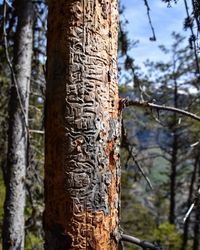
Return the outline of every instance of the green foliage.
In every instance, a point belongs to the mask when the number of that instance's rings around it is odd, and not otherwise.
[[[126,139],[121,151],[121,159],[122,166],[126,166],[126,170],[123,170],[122,181],[122,223],[125,233],[147,240],[159,240],[166,250],[180,250],[182,241],[182,224],[178,218],[176,218],[176,226],[168,223],[170,209],[170,197],[173,193],[170,188],[170,183],[173,183],[171,178],[175,177],[175,182],[174,186],[175,194],[175,215],[182,216],[186,210],[185,204],[187,203],[188,193],[183,191],[183,187],[189,187],[193,170],[193,163],[196,156],[199,155],[199,146],[189,150],[191,144],[197,142],[198,146],[199,123],[195,122],[188,118],[180,116],[174,113],[153,111],[149,112],[139,111],[135,108],[125,108],[123,115]],[[138,73],[141,76],[138,82],[139,86],[133,87],[132,90],[122,86],[120,89],[123,95],[127,94],[128,96],[148,100],[150,96],[160,104],[172,106],[188,110],[194,113],[199,113],[199,98],[196,92],[190,92],[191,88],[194,90],[198,88],[199,83],[194,72],[195,64],[193,53],[188,46],[184,46],[184,38],[177,33],[173,33],[174,42],[170,48],[163,46],[159,46],[163,53],[168,54],[171,58],[167,63],[162,61],[156,62],[147,61],[146,66],[149,71],[147,75],[143,76]],[[132,149],[142,168],[153,184],[154,189],[151,194],[145,188],[146,184],[134,161],[128,152]],[[151,143],[143,137],[146,131],[147,136],[151,130],[156,137]],[[191,224],[188,231],[188,241],[187,250],[191,250]],[[176,173],[172,175],[172,158],[176,165]],[[125,249],[138,249],[140,248],[128,244]],[[177,133],[177,141],[175,146],[174,134]],[[174,161],[174,156],[172,152],[176,152],[176,160]],[[143,138],[146,145],[141,146]],[[134,71],[132,77],[135,85]],[[155,133],[159,130],[162,133]],[[129,157],[129,164],[126,164]],[[141,91],[145,88],[145,93]],[[130,91],[134,91],[132,95]]]
[[[28,232],[30,233],[26,233],[25,249],[28,250],[42,250],[43,248],[43,240],[39,238],[41,237],[39,236],[38,236],[34,233],[36,232]]]
[[[155,219],[153,214],[149,211],[150,210],[143,205],[142,205],[137,196],[134,196],[134,188],[135,190],[137,184],[134,180],[134,175],[135,175],[133,171],[127,171],[122,173],[122,190],[121,203],[122,201],[121,208],[121,226],[124,233],[129,234],[142,239],[148,240],[152,240],[153,236],[153,232],[156,227]],[[134,246],[131,244],[124,243],[125,249],[130,250],[138,249],[138,247]]]
[[[180,250],[181,248],[181,244],[182,242],[180,233],[177,232],[175,225],[174,225],[167,223],[162,223],[158,228],[154,230],[153,238],[157,241],[161,243],[165,250]]]

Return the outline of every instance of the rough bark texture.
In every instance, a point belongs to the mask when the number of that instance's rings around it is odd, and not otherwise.
[[[18,20],[16,34],[14,44],[14,60],[13,67],[15,74],[16,81],[13,80],[11,89],[9,113],[8,149],[8,151],[6,185],[6,198],[4,206],[4,215],[3,238],[3,249],[8,250],[24,249],[24,218],[25,196],[25,180],[27,161],[27,131],[26,126],[28,118],[29,85],[30,85],[31,69],[32,41],[33,6],[31,0],[19,0],[15,1]],[[17,93],[16,84],[17,84],[21,102],[20,106],[19,97]],[[22,106],[24,111],[22,113]]]
[[[46,121],[46,149],[45,172],[45,209],[44,216],[45,238],[45,249],[51,250],[72,249],[82,250],[80,249],[108,250],[117,249],[117,243],[114,236],[118,229],[119,219],[119,192],[120,186],[119,151],[120,116],[117,80],[117,64],[116,60],[117,52],[118,14],[117,0],[49,0],[48,37],[47,92]]]
[[[170,183],[170,204],[169,217],[169,221],[171,224],[175,224],[176,214],[175,216],[176,210],[176,201],[177,177],[177,173],[178,161],[177,163],[178,156],[178,152],[179,142],[180,138],[177,132],[177,113],[175,112],[172,118],[171,130],[173,134],[172,149],[171,160],[171,164]],[[174,107],[177,108],[178,108],[178,89],[177,80],[175,74],[175,67],[176,69],[175,60],[174,63]]]
[[[191,249],[195,250],[199,250],[200,248],[200,205],[199,196],[198,194],[198,199],[195,210],[195,216],[194,227],[193,231],[194,235],[193,248]],[[197,187],[199,191],[200,185],[200,163],[198,160],[197,180]]]
[[[194,167],[191,178],[189,191],[187,203],[187,208],[188,210],[193,201],[193,195],[194,191],[195,183],[197,172],[198,165],[199,161],[199,156],[197,156],[194,163]],[[188,246],[188,241],[189,229],[190,223],[191,225],[190,216],[185,222],[183,228],[182,243],[181,250],[187,250]]]
[[[176,186],[177,176],[177,162],[178,144],[178,136],[176,130],[177,129],[175,129],[173,137],[172,152],[171,165],[170,182],[170,206],[169,217],[169,221],[171,224],[175,224],[175,220],[176,216],[175,217],[176,201],[176,192],[177,184]]]

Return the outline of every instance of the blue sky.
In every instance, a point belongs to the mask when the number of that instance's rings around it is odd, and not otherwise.
[[[166,46],[170,46],[172,42],[170,35],[173,31],[179,32],[188,37],[189,35],[183,29],[183,21],[186,15],[183,0],[178,0],[178,4],[172,4],[172,8],[168,8],[167,5],[160,0],[148,0],[149,5],[151,10],[150,13],[155,31],[157,40],[156,42],[151,42],[149,39],[152,35],[148,20],[146,13],[146,8],[144,5],[144,0],[120,0],[125,7],[124,15],[128,19],[127,30],[129,34],[129,38],[132,40],[139,40],[138,46],[134,48],[130,51],[131,56],[135,58],[135,63],[142,67],[144,61],[148,58],[148,59],[156,61],[162,58],[163,60],[167,58],[162,54],[158,48],[159,45],[162,44]],[[0,0],[1,4],[3,0]]]
[[[159,45],[162,44],[166,46],[170,46],[172,42],[171,35],[172,32],[175,31],[180,33],[187,37],[190,35],[183,30],[183,22],[186,15],[183,1],[179,0],[177,4],[172,4],[172,8],[168,8],[167,5],[160,0],[148,0],[149,5],[151,10],[150,13],[157,40],[156,42],[151,42],[149,39],[152,35],[148,20],[146,13],[146,9],[143,0],[121,0],[122,4],[125,6],[125,10],[124,14],[129,22],[127,26],[127,30],[129,34],[129,38],[132,40],[138,40],[140,41],[136,48],[133,48],[130,53],[135,59],[135,63],[142,66],[144,61],[148,58],[151,60],[158,60],[163,59],[163,60],[167,59],[163,54],[158,48]]]

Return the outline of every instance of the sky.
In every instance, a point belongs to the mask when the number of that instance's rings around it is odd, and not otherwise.
[[[132,40],[139,40],[139,44],[135,47],[129,52],[131,56],[135,59],[135,64],[143,68],[143,63],[147,58],[154,61],[163,60],[167,60],[167,56],[166,56],[159,50],[158,46],[162,44],[168,47],[172,44],[171,33],[175,31],[182,34],[184,36],[189,37],[189,33],[183,30],[183,23],[186,16],[184,5],[184,0],[179,0],[176,4],[172,4],[171,8],[167,7],[167,4],[159,0],[147,0],[150,8],[150,13],[157,40],[155,42],[151,42],[148,38],[152,36],[151,30],[146,13],[146,8],[144,4],[144,0],[121,0],[122,6],[123,4],[125,8],[124,15],[128,21],[126,29],[128,32],[128,37]]]
[[[131,56],[135,59],[135,64],[143,68],[143,63],[147,58],[154,61],[158,61],[160,59],[167,60],[167,56],[166,56],[159,50],[158,46],[162,44],[169,47],[172,43],[171,34],[174,30],[175,31],[180,33],[189,38],[189,34],[183,30],[183,21],[186,16],[183,0],[178,0],[176,4],[172,4],[172,8],[167,7],[167,4],[166,4],[160,0],[148,0],[148,3],[151,10],[150,13],[157,40],[155,42],[151,42],[149,39],[152,35],[151,29],[148,20],[146,13],[146,8],[144,4],[144,0],[120,0],[122,5],[124,5],[125,9],[124,14],[129,23],[128,23],[126,28],[128,32],[128,37],[134,41],[139,40],[139,44],[135,47],[129,52]],[[1,4],[3,0],[0,0]]]

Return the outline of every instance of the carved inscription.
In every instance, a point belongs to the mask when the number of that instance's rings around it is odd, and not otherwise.
[[[116,60],[117,54],[118,12],[117,0],[75,0],[61,1],[49,0],[50,14],[58,8],[62,19],[60,22],[62,33],[58,32],[60,36],[60,44],[61,56],[64,62],[66,75],[62,80],[57,75],[54,85],[61,84],[63,93],[59,96],[64,97],[61,104],[63,111],[63,122],[60,118],[63,134],[62,147],[58,147],[62,156],[56,155],[61,158],[55,161],[55,165],[61,164],[58,171],[60,175],[63,171],[63,179],[59,185],[63,187],[63,194],[62,209],[65,209],[65,218],[60,215],[61,211],[57,208],[58,220],[53,216],[57,223],[62,225],[62,229],[70,240],[70,248],[57,248],[61,249],[96,249],[109,250],[116,249],[117,245],[111,235],[118,228],[119,190],[120,175],[119,164],[120,115],[118,109],[117,64]],[[54,188],[47,182],[49,192],[46,196],[51,202],[56,204],[56,190],[50,194],[50,187]],[[56,143],[59,136],[54,133],[50,142]],[[58,179],[56,170],[51,170],[52,178]],[[56,24],[51,24],[55,31],[56,29]],[[55,168],[50,163],[49,168]],[[49,212],[46,208],[46,217]],[[53,47],[53,41],[49,47]],[[59,65],[56,67],[58,73]]]

